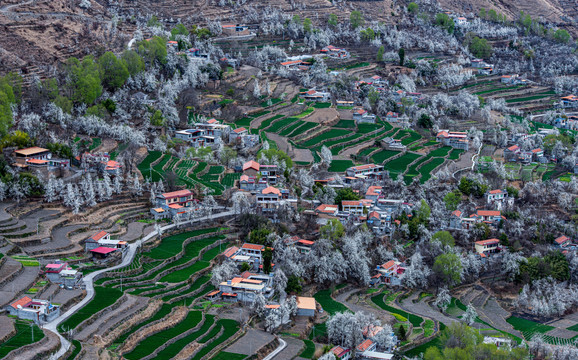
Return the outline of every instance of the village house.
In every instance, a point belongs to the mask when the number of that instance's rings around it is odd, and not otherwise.
[[[564,235],[559,237],[554,240],[555,245],[560,248],[566,248],[571,245],[572,245],[572,240],[566,236],[565,237]]]
[[[260,170],[260,164],[254,160],[250,160],[250,161],[244,163],[242,167],[243,174],[249,176],[255,177],[259,174]]]
[[[455,20],[455,24],[460,27],[462,27],[468,24],[468,22],[467,18],[463,17],[457,17]]]
[[[366,351],[372,351],[376,350],[377,344],[370,339],[366,339],[356,347],[356,349],[358,353],[362,353]]]
[[[320,50],[320,52],[329,56],[330,57],[340,59],[344,59],[349,57],[349,53],[347,50],[330,45],[328,45]]]
[[[42,148],[38,147],[29,147],[31,148],[20,149],[14,151],[15,161],[15,165],[21,167],[25,167],[29,165],[34,166],[48,166],[50,161],[52,158],[52,153],[47,149]]]
[[[576,116],[568,116],[564,115],[558,117],[554,120],[553,125],[558,128],[573,130],[578,130],[578,117]],[[544,136],[549,135],[554,133],[548,133],[550,134],[544,134],[546,135]]]
[[[291,60],[289,61],[282,62],[281,61],[280,66],[290,71],[308,71],[312,64],[313,63],[305,61],[301,60]]]
[[[372,114],[370,114],[365,110],[361,108],[359,108],[353,110],[353,120],[355,120],[356,124],[365,123],[370,123],[374,124],[376,120],[376,116]]]
[[[521,150],[519,146],[518,145],[514,145],[504,149],[503,155],[505,160],[511,162],[515,162],[519,160],[519,156],[521,152]]]
[[[383,174],[384,168],[382,165],[370,164],[364,164],[366,165],[354,166],[346,169],[346,174],[348,177],[361,178],[363,179],[367,178],[379,180],[383,179]]]
[[[384,187],[378,186],[369,186],[367,190],[365,196],[366,199],[369,199],[375,201],[373,202],[377,201],[382,192],[383,188]]]
[[[436,137],[436,141],[440,142],[446,146],[449,146],[456,149],[460,149],[468,151],[469,147],[469,142],[467,138],[467,133],[463,132],[452,132],[448,130],[442,130],[437,133]]]
[[[578,108],[578,96],[572,94],[564,97],[561,97],[560,106],[564,108]]]
[[[233,36],[246,36],[251,35],[251,33],[248,26],[243,24],[223,24],[222,27],[222,31],[223,35],[232,37]]]
[[[396,112],[391,112],[391,111],[386,114],[386,121],[391,122],[397,123],[399,120],[399,114]]]
[[[331,218],[336,217],[339,210],[339,209],[338,205],[328,204],[322,204],[317,207],[315,211],[319,217],[324,217]]]
[[[531,151],[533,155],[533,159],[534,161],[543,162],[542,158],[543,159],[546,159],[545,163],[547,160],[544,156],[544,151],[541,149],[539,148],[531,150]]]
[[[252,192],[255,191],[260,191],[264,189],[268,186],[267,181],[261,178],[258,179],[256,176],[241,175],[239,182],[239,189]]]
[[[60,315],[60,305],[53,304],[46,300],[32,299],[26,296],[8,305],[6,309],[9,315],[16,316],[21,319],[31,320],[38,324],[50,322],[55,319]]]
[[[229,143],[233,143],[240,142],[240,138],[243,136],[248,135],[249,133],[247,129],[243,127],[241,127],[231,131],[229,134]]]
[[[486,258],[487,257],[491,254],[496,253],[500,251],[499,243],[498,239],[493,238],[493,239],[484,240],[475,242],[475,250],[482,258]]]
[[[291,247],[295,247],[299,252],[301,254],[306,254],[310,252],[315,243],[314,241],[303,239],[298,236],[291,236],[286,242],[287,246]]]
[[[402,140],[400,139],[395,139],[391,137],[387,137],[381,140],[382,147],[383,146],[386,150],[399,151],[404,151],[408,148],[406,146],[402,144]]]
[[[350,349],[344,348],[340,346],[335,346],[329,351],[335,356],[336,360],[350,360],[352,356],[352,353]]]
[[[63,263],[58,261],[54,263],[47,264],[43,272],[48,280],[55,284],[61,284],[66,288],[70,289],[76,286],[80,281],[82,277],[82,273],[69,267],[67,263]]]
[[[458,210],[456,210],[451,213],[450,218],[449,228],[452,229],[462,229],[462,212]]]
[[[271,287],[273,274],[265,275],[249,274],[249,276],[236,276],[231,279],[219,284],[219,291],[221,292],[221,296],[224,301],[235,302],[241,302],[247,304],[253,303],[257,295],[261,294],[267,299],[271,298],[274,292]]]
[[[211,119],[204,123],[196,123],[195,126],[196,128],[204,131],[205,136],[214,137],[216,142],[220,143],[222,138],[226,134],[230,131],[230,125],[221,124],[215,119]]]
[[[374,232],[379,235],[386,233],[389,233],[392,229],[392,217],[391,213],[387,212],[377,211],[372,211],[368,214],[366,223],[369,228],[373,229]]]
[[[358,216],[363,216],[365,207],[363,201],[359,200],[343,200],[341,203],[342,211],[345,212]]]
[[[222,143],[221,136],[209,135],[208,132],[215,133],[211,130],[206,130],[199,128],[195,128],[193,129],[189,129],[177,131],[175,133],[175,137],[182,140],[187,141],[190,146],[194,148],[207,147],[213,147],[217,146]]]
[[[401,277],[405,271],[405,269],[399,261],[391,260],[381,265],[377,265],[376,271],[382,275],[382,282],[389,285],[393,286],[397,286],[401,285]]]
[[[183,189],[185,190],[180,190],[171,192],[163,193],[156,196],[156,206],[166,208],[176,204],[182,207],[188,208],[194,206],[197,201],[194,198],[194,193],[187,189]]]
[[[85,170],[98,171],[103,171],[107,173],[112,176],[118,175],[120,171],[121,167],[120,163],[116,161],[110,160],[110,155],[105,152],[90,153],[86,152],[73,158],[74,164]]]
[[[315,317],[316,307],[316,303],[315,298],[311,297],[296,296],[297,304],[297,316]]]
[[[501,215],[501,211],[497,210],[477,210],[475,214],[470,215],[470,219],[474,219],[477,222],[483,222],[495,226],[501,221],[506,219]]]
[[[268,187],[264,189],[256,195],[256,204],[258,209],[262,212],[270,212],[278,209],[281,203],[281,192],[279,189],[272,186],[268,186]]]
[[[513,75],[502,75],[501,78],[501,83],[506,84],[515,84],[518,77],[517,73]]]
[[[110,235],[108,232],[104,231],[100,231],[89,238],[85,240],[85,251],[89,251],[101,246],[99,242],[103,240],[110,240]]]
[[[514,202],[514,198],[509,197],[507,190],[497,189],[495,190],[491,190],[486,193],[486,203],[490,205],[494,205],[499,211],[505,206],[512,206]]]
[[[326,92],[318,91],[314,89],[311,89],[307,91],[301,92],[299,96],[304,99],[310,101],[326,102],[330,100],[331,96],[330,93]]]

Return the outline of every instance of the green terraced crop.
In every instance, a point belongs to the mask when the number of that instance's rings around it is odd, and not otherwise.
[[[27,345],[35,343],[43,339],[45,335],[41,329],[38,326],[34,325],[31,326],[32,323],[26,320],[15,319],[15,327],[16,333],[12,336],[0,344],[0,358],[4,358],[9,352]],[[34,342],[32,341],[32,337],[34,338]]]
[[[177,254],[182,251],[183,246],[182,245],[184,241],[189,238],[213,233],[218,231],[222,228],[218,227],[214,227],[212,228],[200,229],[169,236],[162,239],[160,245],[154,248],[149,252],[143,254],[151,258],[160,260],[167,259]]]
[[[326,140],[350,134],[350,130],[338,129],[333,129],[333,128],[326,132],[313,137],[302,143],[300,144],[305,147],[310,147],[321,144],[322,143]]]
[[[383,150],[382,150],[373,155],[372,158],[373,161],[378,164],[381,164],[388,159],[400,153],[399,151]]]
[[[58,328],[61,333],[67,331],[67,330],[76,328],[79,324],[86,320],[93,315],[103,309],[115,303],[123,294],[119,289],[113,288],[107,288],[99,286],[94,286],[95,293],[94,298],[83,307],[59,325]]]
[[[354,166],[354,163],[350,160],[333,160],[328,170],[330,172],[343,172],[348,168]]]
[[[350,310],[343,304],[335,300],[331,296],[331,289],[321,290],[314,294],[315,299],[322,307],[326,311],[331,315],[333,315],[339,312],[349,312]]]

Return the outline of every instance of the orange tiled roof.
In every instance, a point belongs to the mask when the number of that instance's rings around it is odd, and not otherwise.
[[[11,306],[16,309],[18,308],[18,304],[19,305],[23,307],[25,306],[32,301],[32,299],[26,296],[12,303]]]

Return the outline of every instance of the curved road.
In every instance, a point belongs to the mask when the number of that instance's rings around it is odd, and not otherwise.
[[[87,293],[84,299],[60,316],[49,323],[44,324],[43,328],[52,332],[59,336],[61,344],[60,349],[50,357],[50,360],[55,360],[60,358],[67,352],[71,345],[69,341],[60,334],[57,329],[58,325],[71,316],[88,303],[94,296],[94,286],[93,281],[96,276],[106,272],[128,266],[132,261],[137,249],[143,244],[152,239],[158,234],[156,230],[141,239],[129,245],[127,250],[123,255],[122,262],[117,265],[91,273],[83,278]],[[208,221],[229,216],[234,215],[233,211],[227,208],[221,208],[221,210],[227,210],[220,213],[195,219],[180,223],[179,225],[188,225],[197,222]],[[161,228],[161,233],[177,227],[177,224],[171,224]]]
[[[282,351],[287,345],[287,344],[280,336],[278,339],[280,343],[278,347],[272,352],[266,356],[263,360],[270,360],[272,359]]]

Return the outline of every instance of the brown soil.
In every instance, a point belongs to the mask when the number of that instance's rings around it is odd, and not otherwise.
[[[321,109],[317,109],[309,116],[304,119],[307,121],[313,122],[321,124],[326,124],[339,119],[339,115],[338,111],[332,108],[325,108]]]

